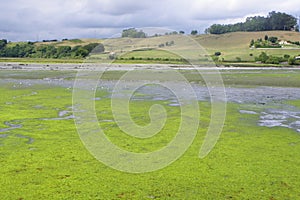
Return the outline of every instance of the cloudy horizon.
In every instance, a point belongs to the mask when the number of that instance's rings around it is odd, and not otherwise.
[[[233,23],[244,21],[246,17],[258,15],[265,16],[271,11],[283,12],[296,16],[300,16],[300,2],[296,0],[278,1],[280,0],[269,0],[261,1],[255,0],[247,2],[235,0],[213,1],[215,0],[188,0],[184,1],[174,0],[154,0],[150,1],[124,0],[53,0],[51,1],[27,0],[25,5],[23,0],[11,0],[2,2],[2,10],[0,14],[0,39],[7,39],[11,41],[33,41],[46,39],[81,38],[105,38],[121,32],[123,29],[133,27],[139,28],[144,27],[156,27],[172,29],[178,31],[182,30],[189,34],[191,30],[197,30],[202,34],[206,28],[215,23],[220,23],[224,24]]]

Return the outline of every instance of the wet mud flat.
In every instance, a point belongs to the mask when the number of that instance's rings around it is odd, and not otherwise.
[[[258,126],[269,127],[269,128],[278,127],[282,127],[292,129],[300,133],[300,109],[294,106],[280,105],[279,104],[275,105],[273,103],[272,107],[278,107],[276,108],[268,108],[268,105],[266,105],[267,108],[260,112],[253,111],[249,109],[250,110],[240,110],[240,113],[244,115],[254,115],[259,116],[259,119],[257,123]]]
[[[258,126],[271,127],[285,127],[300,132],[300,109],[286,104],[285,102],[291,100],[300,100],[300,88],[282,87],[268,87],[262,86],[260,87],[245,88],[241,87],[226,87],[225,90],[227,102],[243,105],[241,110],[238,111],[246,117],[249,115],[257,115],[259,119],[257,123]],[[147,100],[152,101],[169,101],[168,106],[179,107],[180,105],[174,93],[168,89],[158,84],[148,84],[137,89],[130,100],[136,101],[143,101]],[[33,79],[19,79],[7,78],[0,80],[0,85],[11,84],[12,89],[25,88],[30,88],[36,85],[45,85],[51,87],[63,87],[72,90],[74,85],[74,80],[72,80],[61,78],[57,79],[53,78]],[[92,100],[99,101],[103,98],[110,98],[115,86],[118,81],[114,80],[99,80],[97,90],[104,91],[109,95],[99,97],[95,96]],[[198,101],[210,101],[211,97],[208,88],[202,85],[194,83],[190,83],[197,97]],[[75,118],[68,107],[64,110],[60,110],[55,118],[42,118],[38,120],[67,120]],[[20,125],[7,124],[8,128],[0,129],[1,136],[2,138],[6,137],[7,132],[15,129],[22,128]],[[128,87],[129,89],[133,82],[125,82],[122,84],[124,93]],[[181,86],[180,82],[173,82],[179,89]],[[116,96],[122,97],[122,92]],[[85,88],[84,84],[81,88]],[[11,102],[5,102],[8,104]]]
[[[52,70],[66,71],[97,70],[101,70],[116,71],[116,70],[125,71],[139,69],[143,69],[143,70],[147,69],[158,70],[171,69],[169,68],[175,69],[192,70],[198,68],[201,70],[211,70],[212,68],[208,66],[204,66],[200,65],[200,66],[188,64],[154,64],[156,63],[148,64],[139,64],[103,63],[100,60],[98,63],[92,62],[92,63],[87,60],[82,63],[28,63],[6,62],[0,62],[0,70],[20,70],[27,71],[25,70],[44,71],[54,71]],[[226,67],[222,65],[220,66],[212,66],[218,70],[233,70],[237,71],[244,70],[276,70],[274,71],[283,70],[300,70],[300,67],[286,67],[282,68],[278,67]]]
[[[226,101],[230,103],[236,103],[242,106],[243,109],[238,111],[247,119],[247,115],[257,115],[259,119],[256,125],[270,128],[275,127],[283,127],[295,130],[300,133],[300,108],[294,107],[296,106],[287,105],[287,101],[300,99],[300,88],[267,87],[245,88],[237,88],[227,87],[225,89],[226,97]],[[151,86],[143,87],[137,91],[143,95],[131,98],[134,100],[142,100],[146,99],[151,100],[169,100],[170,102],[169,106],[180,106],[180,104],[177,100],[175,95],[170,91],[159,86]],[[208,88],[197,85],[192,85],[199,101],[210,101],[211,97]]]

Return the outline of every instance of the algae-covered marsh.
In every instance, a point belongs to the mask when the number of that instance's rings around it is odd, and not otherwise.
[[[205,89],[199,85],[195,75],[186,73],[201,98],[199,102],[201,116],[198,133],[192,145],[180,159],[163,169],[154,172],[138,174],[125,173],[109,168],[97,160],[86,150],[77,133],[72,114],[72,84],[75,72],[34,72],[26,73],[15,71],[0,71],[0,92],[0,153],[1,167],[0,184],[1,188],[0,199],[300,199],[300,175],[300,134],[297,130],[297,122],[300,117],[300,94],[296,79],[299,78],[299,72],[282,71],[259,73],[254,72],[224,73],[224,80],[228,82],[227,92],[229,101],[224,129],[218,142],[210,154],[203,159],[199,159],[198,155],[205,136],[210,118],[210,104],[206,99]],[[154,103],[163,105],[166,109],[169,117],[161,133],[151,139],[137,139],[124,134],[118,127],[112,115],[109,94],[114,79],[123,72],[109,72],[104,77],[104,85],[96,94],[96,111],[100,125],[110,140],[122,148],[134,152],[147,152],[161,148],[170,141],[179,125],[180,108],[172,103],[172,98],[150,98],[160,96],[150,90],[142,91],[137,96],[138,100],[133,100],[130,106],[133,119],[137,124],[144,125],[149,123],[148,110]],[[277,77],[279,77],[285,88],[273,87],[256,87],[270,79],[270,86],[278,86]],[[244,87],[248,76],[255,80],[255,73],[259,83]],[[274,126],[259,126],[264,120],[270,120]],[[288,88],[291,79],[292,86]]]

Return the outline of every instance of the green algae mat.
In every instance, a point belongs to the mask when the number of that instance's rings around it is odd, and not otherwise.
[[[0,199],[177,199],[300,199],[300,193],[300,135],[297,124],[300,111],[300,101],[295,99],[287,100],[279,100],[282,106],[273,103],[263,102],[239,102],[230,101],[227,106],[226,120],[221,136],[213,150],[205,158],[200,159],[198,154],[206,134],[210,119],[210,102],[203,100],[199,101],[200,115],[197,135],[192,144],[183,156],[165,168],[152,172],[135,174],[118,171],[109,167],[95,159],[89,152],[81,141],[74,122],[72,98],[72,81],[55,85],[48,82],[52,79],[58,81],[61,75],[53,71],[49,76],[50,80],[42,76],[37,80],[33,80],[29,77],[18,77],[18,79],[2,79],[0,87],[0,160],[1,164],[0,173]],[[139,139],[131,137],[122,132],[114,120],[111,110],[109,90],[100,88],[97,92],[95,102],[96,113],[99,119],[99,124],[111,142],[128,151],[139,153],[150,152],[164,147],[173,137],[180,124],[180,108],[168,99],[154,99],[145,98],[141,101],[137,100],[130,103],[132,117],[135,123],[142,126],[148,124],[151,120],[148,115],[149,109],[153,104],[159,104],[165,108],[169,117],[160,134],[155,137],[147,139]],[[283,115],[280,109],[291,112]],[[281,114],[287,118],[281,119]],[[144,97],[141,93],[137,97]]]

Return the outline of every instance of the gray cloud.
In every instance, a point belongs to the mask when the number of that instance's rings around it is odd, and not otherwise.
[[[153,0],[151,1],[139,0],[50,0],[41,1],[39,0],[27,0],[25,4],[22,0],[1,1],[0,26],[0,38],[6,38],[10,40],[29,40],[61,38],[100,37],[109,37],[114,34],[120,32],[123,28],[134,27],[163,27],[172,29],[189,31],[195,29],[202,31],[212,23],[229,23],[244,19],[246,16],[259,14],[266,15],[271,10],[286,12],[295,15],[300,15],[300,4],[299,0],[288,0],[284,1],[274,0],[254,0],[250,1],[230,0],[219,1],[213,0]]]

